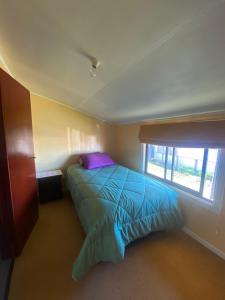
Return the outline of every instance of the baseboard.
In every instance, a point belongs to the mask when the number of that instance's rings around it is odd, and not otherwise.
[[[224,252],[213,245],[211,244],[207,241],[203,239],[188,228],[184,226],[182,230],[188,235],[197,241],[211,251],[220,257],[225,260],[225,252]]]

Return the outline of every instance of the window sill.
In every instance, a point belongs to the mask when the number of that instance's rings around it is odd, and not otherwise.
[[[186,191],[185,191],[178,187],[173,185],[168,182],[166,182],[162,179],[154,177],[147,173],[144,174],[148,176],[150,176],[149,177],[160,181],[167,185],[177,192],[179,196],[182,200],[191,202],[193,205],[197,205],[202,207],[216,214],[219,214],[221,211],[222,207],[222,203],[219,203],[222,201],[217,201],[211,202],[204,199]]]
[[[216,214],[220,214],[222,207],[221,203],[218,203],[221,201],[215,201],[211,203],[203,198],[199,197],[187,192],[182,190],[167,183],[166,184],[168,185],[177,192],[181,199],[185,200],[183,201],[188,201],[192,203],[193,205],[197,205],[206,209]]]

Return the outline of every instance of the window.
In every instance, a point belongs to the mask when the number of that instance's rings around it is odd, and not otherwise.
[[[155,177],[160,178],[169,183],[187,192],[191,193],[212,203],[215,198],[215,186],[218,176],[217,172],[218,166],[218,159],[220,155],[220,150],[216,149],[192,148],[184,148],[160,146],[148,144],[146,146],[146,151],[145,172]]]

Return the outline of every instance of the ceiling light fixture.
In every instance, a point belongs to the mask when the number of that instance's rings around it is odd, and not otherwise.
[[[95,77],[97,76],[96,72],[98,67],[100,66],[100,63],[97,58],[93,57],[92,59],[91,57],[91,65],[90,72],[90,76],[94,78]]]

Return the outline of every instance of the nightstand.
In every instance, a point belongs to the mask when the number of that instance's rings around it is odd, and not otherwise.
[[[62,174],[61,170],[56,170],[52,171],[36,172],[36,177],[38,182],[38,186],[39,198],[40,203],[43,203],[55,200],[62,199]]]

